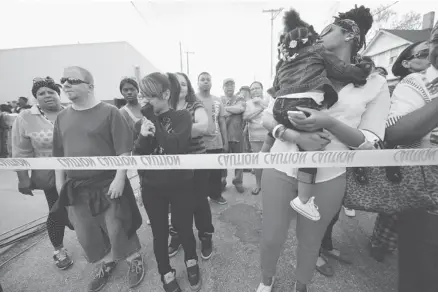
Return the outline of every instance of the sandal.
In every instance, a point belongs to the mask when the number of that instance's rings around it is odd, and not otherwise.
[[[336,249],[334,249],[330,251],[329,250],[323,249],[322,252],[325,256],[330,257],[336,260],[345,264],[352,264],[351,260],[348,259],[342,256],[340,252],[339,251],[339,255],[337,255],[334,253],[332,252]]]
[[[257,187],[253,189],[252,192],[253,195],[258,195],[260,193],[261,189],[260,187]]]
[[[333,277],[334,275],[334,270],[333,268],[326,257],[321,254],[318,256],[325,262],[323,265],[319,266],[316,264],[316,270],[321,274],[327,277]]]

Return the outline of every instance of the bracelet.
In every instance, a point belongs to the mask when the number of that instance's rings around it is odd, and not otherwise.
[[[272,131],[272,136],[275,138],[277,138],[276,133],[277,132],[279,128],[283,126],[282,124],[277,124],[279,125],[276,125]]]
[[[284,125],[280,124],[275,127],[274,128],[272,132],[273,137],[280,140],[280,141],[284,142],[283,138],[282,138],[287,128]]]

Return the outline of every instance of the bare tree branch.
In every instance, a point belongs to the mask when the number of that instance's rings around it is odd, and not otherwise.
[[[411,11],[401,16],[399,20],[393,22],[391,26],[394,29],[408,30],[412,30],[419,29],[421,26],[421,14],[413,11]]]

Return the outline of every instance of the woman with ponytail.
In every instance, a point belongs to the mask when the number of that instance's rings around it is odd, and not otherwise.
[[[300,107],[299,110],[308,114],[307,118],[297,114],[289,114],[290,123],[300,132],[287,128],[278,135],[270,152],[296,152],[298,147],[306,151],[316,151],[324,149],[329,151],[357,149],[374,144],[378,136],[383,139],[390,100],[388,88],[385,78],[377,74],[370,74],[364,86],[359,87],[354,84],[332,81],[334,87],[338,95],[338,101],[329,109],[322,111]],[[270,169],[265,169],[262,178],[262,193],[263,217],[261,243],[261,266],[262,280],[256,292],[271,292],[274,282],[277,263],[288,235],[289,226],[296,213],[288,204],[298,195],[297,169],[288,165]],[[296,281],[293,291],[300,292],[308,292],[308,286],[312,279],[324,234],[331,221],[341,208],[346,186],[346,168],[319,168],[311,191],[320,214],[320,221],[313,221],[301,216],[297,217],[296,233],[298,242],[297,252]],[[362,6],[338,15],[334,22],[324,29],[320,35],[324,47],[346,63],[356,63],[359,59],[357,53],[365,43],[365,35],[371,27],[373,19],[369,9]],[[273,117],[273,101],[263,117],[264,126],[271,132],[278,124]],[[317,131],[322,128],[326,131]],[[282,290],[289,289],[284,286]]]

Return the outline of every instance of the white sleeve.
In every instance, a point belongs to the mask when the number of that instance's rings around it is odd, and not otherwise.
[[[401,81],[396,87],[393,92],[390,105],[390,109],[386,125],[388,127],[393,125],[402,117],[424,106],[429,98],[428,93],[424,89],[422,85],[415,77],[410,75]]]
[[[377,139],[376,136],[382,140],[384,139],[385,131],[385,123],[387,119],[389,111],[390,105],[390,96],[388,87],[386,81],[381,83],[381,87],[374,98],[366,105],[366,109],[361,118],[361,121],[358,128],[363,134],[365,138],[364,143],[369,142],[373,143]]]

